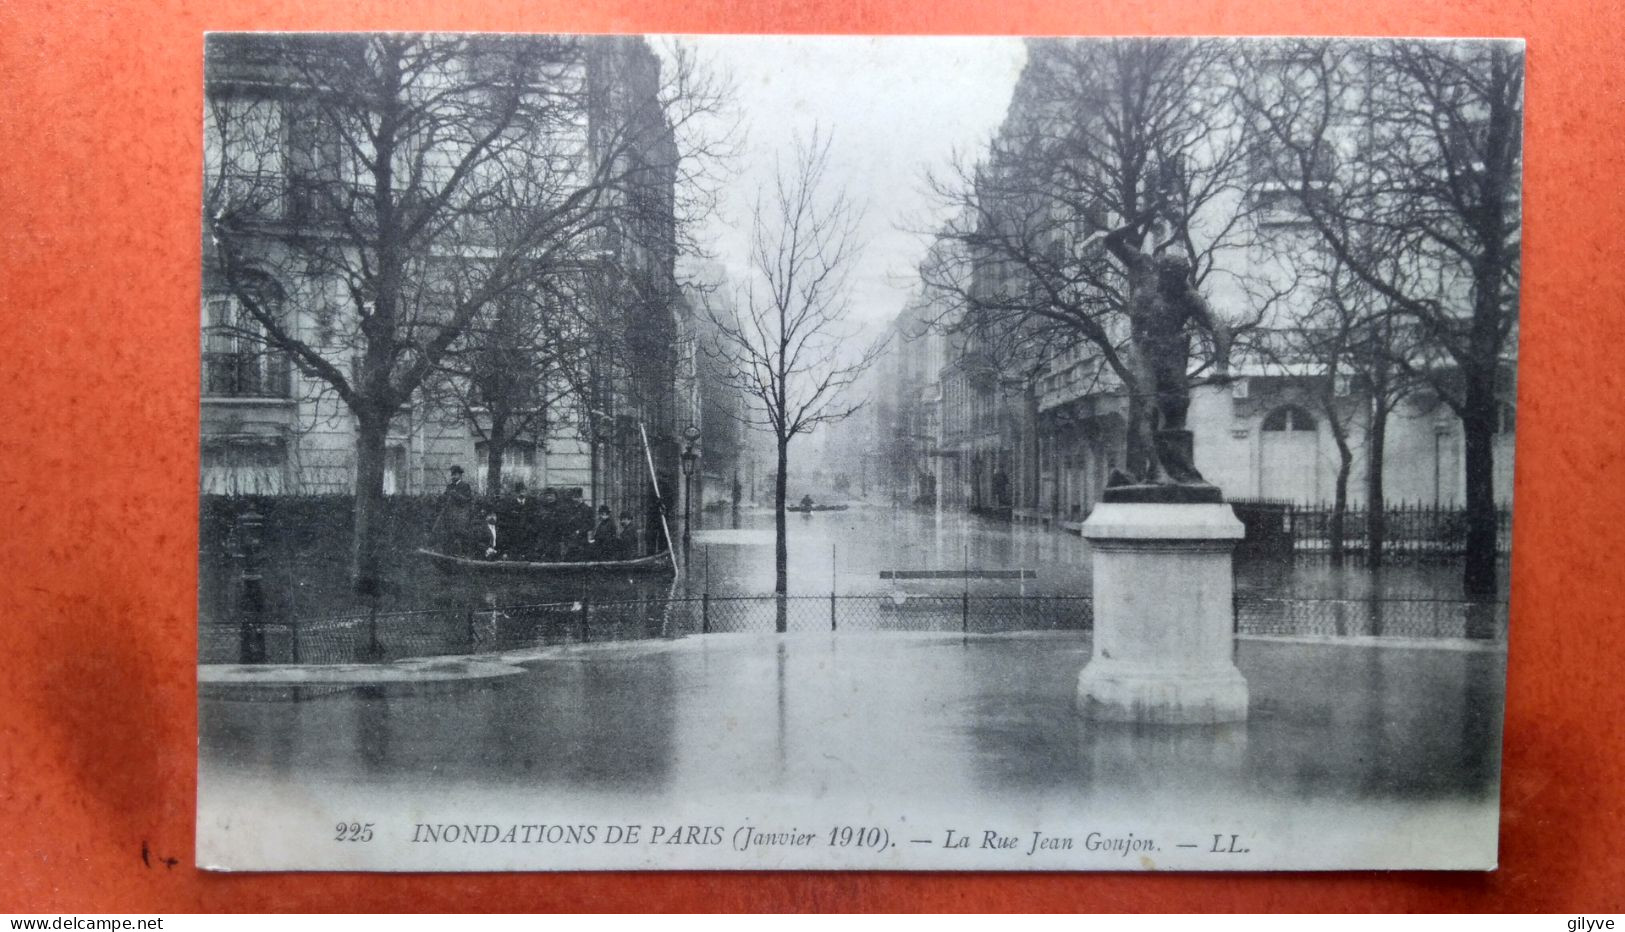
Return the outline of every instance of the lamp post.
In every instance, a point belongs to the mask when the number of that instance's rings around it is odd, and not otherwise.
[[[609,414],[599,409],[594,409],[589,412],[589,424],[591,437],[590,446],[590,471],[592,504],[595,508],[602,503],[600,476],[602,468],[600,447],[611,438],[612,427]]]
[[[697,426],[691,424],[684,429],[685,446],[680,456],[684,479],[684,518],[683,541],[686,550],[691,538],[693,484],[693,475],[699,455],[697,442],[701,433]]]

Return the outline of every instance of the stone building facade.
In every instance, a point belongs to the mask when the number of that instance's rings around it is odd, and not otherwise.
[[[957,315],[936,315],[935,339],[947,340],[945,359],[932,387],[909,381],[907,365],[893,365],[900,427],[924,419],[928,410],[939,419],[935,479],[945,505],[1076,529],[1099,500],[1111,470],[1125,466],[1130,404],[1123,385],[1089,342],[1050,335],[1025,341],[1006,306],[988,338],[979,338],[974,307],[1006,305],[1023,293],[1022,272],[1006,258],[988,258],[971,251]],[[1194,359],[1190,426],[1194,433],[1196,467],[1230,499],[1268,499],[1308,505],[1332,501],[1341,457],[1328,417],[1327,398],[1347,432],[1353,455],[1347,492],[1352,505],[1364,504],[1371,415],[1369,403],[1321,361],[1267,351],[1276,336],[1304,326],[1313,296],[1292,286],[1294,261],[1315,247],[1314,231],[1260,167],[1248,164],[1239,182],[1191,220],[1193,229],[1220,228],[1239,216],[1251,240],[1213,248],[1201,289],[1214,310],[1246,330],[1232,362],[1233,384],[1204,384],[1203,359]],[[1401,399],[1385,421],[1384,498],[1453,509],[1466,504],[1462,420],[1423,387]],[[1010,238],[1031,237],[1034,227],[1020,225],[1035,203],[1019,185],[999,185],[1000,172],[1022,170],[1019,139],[1056,136],[1066,121],[1089,120],[1089,113],[1055,109],[1035,87],[1031,60],[1056,49],[1050,42],[1029,45],[1029,69],[1020,79],[992,154],[974,176],[979,209],[975,223],[951,222],[939,254],[975,241],[984,227],[1016,216]],[[1496,501],[1505,506],[1512,495],[1513,360],[1508,359],[1494,452]],[[1074,224],[1040,227],[1051,240],[1033,245],[1033,255],[1074,250],[1100,220],[1080,215]],[[905,309],[896,326],[902,358],[919,353],[919,328],[904,325],[914,312]],[[1421,362],[1438,368],[1449,363],[1436,356]],[[1186,154],[1195,160],[1205,156],[1199,145]]]
[[[537,149],[575,161],[575,173],[587,174],[603,158],[633,160],[643,167],[623,174],[636,181],[604,194],[605,205],[636,198],[638,204],[579,240],[553,287],[586,323],[581,377],[561,385],[544,425],[508,439],[502,459],[502,483],[552,488],[638,515],[640,527],[654,528],[650,474],[656,474],[669,502],[678,485],[679,436],[690,399],[679,394],[677,348],[687,309],[675,285],[674,142],[669,126],[628,114],[655,112],[662,64],[643,40],[635,37],[574,38],[537,93],[556,93],[577,108],[538,132]],[[288,333],[336,368],[353,372],[358,364],[343,283],[296,254],[299,238],[341,234],[309,182],[336,158],[333,140],[311,139],[304,116],[311,94],[291,90],[291,76],[280,71],[289,38],[257,35],[212,38],[206,84],[206,197],[231,190],[243,168],[242,134],[256,136],[250,167],[260,186],[276,193],[255,205],[253,248]],[[202,438],[200,482],[203,494],[343,494],[355,489],[357,418],[331,386],[269,339],[224,279],[206,224],[201,316]],[[451,465],[461,465],[478,491],[487,494],[487,427],[480,413],[425,390],[415,393],[389,422],[384,474],[385,494],[426,494],[443,488]],[[434,239],[431,252],[478,260],[479,241],[450,228]],[[477,38],[450,68],[478,69],[481,52]]]

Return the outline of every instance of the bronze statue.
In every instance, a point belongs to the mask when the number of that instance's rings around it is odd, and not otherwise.
[[[1231,335],[1227,323],[1213,312],[1194,286],[1191,261],[1183,252],[1171,248],[1171,238],[1147,254],[1137,245],[1144,216],[1104,233],[1104,247],[1124,265],[1128,286],[1126,309],[1131,325],[1131,344],[1125,358],[1136,384],[1132,389],[1152,396],[1159,422],[1154,431],[1151,418],[1142,416],[1134,427],[1147,457],[1146,474],[1136,479],[1114,471],[1108,487],[1135,486],[1190,487],[1191,492],[1205,491],[1193,496],[1145,495],[1113,495],[1108,497],[1140,500],[1217,499],[1217,490],[1207,484],[1192,462],[1192,434],[1185,426],[1190,400],[1189,372],[1191,323],[1211,334],[1215,351],[1213,381],[1227,381]]]

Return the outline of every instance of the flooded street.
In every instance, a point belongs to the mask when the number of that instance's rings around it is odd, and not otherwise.
[[[511,675],[445,683],[349,688],[312,701],[257,701],[206,696],[202,706],[200,820],[222,818],[251,833],[263,816],[240,808],[242,799],[269,800],[286,821],[264,829],[285,832],[329,812],[370,819],[401,834],[417,823],[520,811],[549,819],[638,818],[660,810],[704,823],[783,816],[802,828],[849,819],[879,820],[900,838],[940,838],[943,827],[1044,826],[1078,835],[1133,812],[1128,830],[1159,839],[1158,863],[1201,864],[1175,844],[1209,840],[1211,831],[1241,832],[1264,862],[1291,854],[1296,868],[1368,864],[1387,846],[1421,845],[1441,831],[1494,846],[1504,654],[1491,648],[1415,649],[1311,643],[1243,642],[1236,658],[1252,690],[1252,715],[1246,724],[1214,727],[1126,726],[1089,722],[1072,708],[1078,673],[1089,656],[1087,632],[959,637],[927,634],[828,635],[728,635],[556,648],[499,658]],[[584,850],[499,853],[535,864],[583,865]],[[727,866],[717,853],[695,852],[698,865]],[[953,815],[997,822],[961,825]]]
[[[547,576],[466,576],[440,571],[409,550],[396,560],[384,595],[373,603],[352,594],[340,557],[269,561],[265,569],[265,647],[245,644],[242,586],[227,572],[205,568],[199,658],[206,663],[346,662],[479,653],[562,643],[668,637],[708,632],[772,630],[774,522],[770,510],[748,508],[736,513],[708,513],[685,547],[678,531],[680,572]],[[845,510],[788,515],[788,630],[1000,631],[1084,629],[1090,626],[1090,547],[1078,534],[963,515],[855,504]],[[1297,636],[1395,636],[1505,640],[1506,603],[1462,603],[1458,572],[1451,566],[1406,565],[1373,571],[1311,558],[1295,562],[1241,555],[1235,559],[1237,632]],[[947,578],[894,578],[920,572],[944,574]]]
[[[907,590],[948,595],[967,590],[974,595],[1088,595],[1091,589],[1089,543],[1075,533],[978,517],[964,513],[855,503],[845,511],[787,515],[790,594],[794,595],[865,594],[891,591],[900,584],[879,578],[883,570],[1033,570],[1032,580],[907,581]],[[1455,564],[1391,566],[1374,572],[1354,567],[1338,568],[1323,560],[1287,561],[1242,556],[1235,562],[1237,590],[1278,597],[1357,599],[1455,599],[1461,596],[1460,572]],[[689,590],[709,589],[713,594],[761,594],[773,591],[773,515],[769,508],[745,508],[735,515],[720,511],[705,515],[690,544]]]
[[[241,768],[344,783],[418,775],[429,782],[517,784],[538,789],[580,785],[611,794],[811,793],[847,772],[863,775],[870,786],[923,792],[1100,793],[1184,793],[1317,795],[1479,796],[1495,789],[1499,692],[1505,657],[1493,650],[1347,648],[1322,644],[1246,643],[1237,658],[1252,690],[1253,717],[1243,726],[1190,729],[1086,722],[1071,709],[1079,671],[1089,658],[1087,633],[976,636],[972,638],[897,634],[847,639],[825,635],[720,635],[663,642],[556,648],[504,660],[520,669],[513,676],[428,689],[415,684],[356,690],[307,703],[205,701],[204,753]],[[1297,740],[1311,733],[1336,730],[1336,743]]]
[[[1087,542],[1074,533],[953,513],[856,503],[846,510],[787,515],[789,594],[807,596],[884,594],[900,589],[923,595],[1015,596],[1019,595],[1084,596],[1090,595],[1090,551]],[[632,576],[604,574],[587,577],[509,577],[494,581],[445,575],[416,554],[410,540],[397,547],[378,609],[388,612],[451,610],[564,602],[589,597],[599,602],[711,594],[720,596],[767,595],[774,589],[774,524],[771,509],[747,507],[736,513],[711,512],[698,519],[685,547],[679,522],[672,530],[689,571]],[[1237,555],[1235,567],[1239,592],[1278,597],[1357,599],[1459,599],[1461,575],[1455,565],[1401,565],[1374,572],[1355,567],[1336,568],[1324,560],[1282,561]],[[366,612],[373,607],[350,592],[344,539],[323,540],[305,552],[268,556],[264,570],[269,606],[280,615],[305,619]],[[201,610],[205,624],[227,622],[233,610],[233,565],[202,566]],[[882,571],[980,571],[1029,569],[1031,579],[888,580]]]
[[[1033,848],[1018,861],[976,860],[978,866],[1214,869],[1396,865],[1394,851],[1424,851],[1450,835],[1450,850],[1494,853],[1507,622],[1505,603],[1464,603],[1455,566],[1332,567],[1327,560],[1235,558],[1235,661],[1250,691],[1246,723],[1208,727],[1128,726],[1089,721],[1076,710],[1078,679],[1092,652],[1091,546],[1077,534],[957,514],[852,503],[846,509],[788,515],[788,583],[781,636],[775,633],[773,513],[761,507],[705,514],[684,543],[680,524],[672,530],[685,572],[511,579],[446,575],[412,555],[398,561],[376,614],[356,604],[339,558],[307,558],[265,568],[275,615],[253,657],[229,611],[200,636],[200,825],[270,837],[312,838],[343,819],[376,819],[409,864],[436,870],[445,856],[409,837],[422,827],[538,810],[537,818],[607,826],[649,812],[681,813],[690,825],[800,829],[854,824],[893,840],[862,854],[824,845],[798,865],[966,867],[945,838],[1005,826]],[[467,863],[502,869],[626,865],[611,848],[480,849]],[[1090,838],[1139,838],[1141,861],[1107,850],[1039,851],[1039,827],[1084,845]],[[650,866],[729,867],[752,863],[738,851],[699,849],[649,857]],[[1212,840],[1227,832],[1255,855],[1227,862]],[[987,825],[960,825],[966,799]],[[1485,868],[1494,855],[1471,854],[1455,866]],[[908,803],[874,813],[875,799]],[[909,860],[885,846],[907,844]]]

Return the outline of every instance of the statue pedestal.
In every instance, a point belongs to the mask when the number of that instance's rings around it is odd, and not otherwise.
[[[1208,502],[1176,504],[1108,501],[1098,505],[1081,529],[1093,550],[1094,629],[1092,658],[1079,677],[1078,708],[1088,717],[1104,721],[1174,724],[1203,724],[1244,721],[1248,710],[1248,686],[1233,661],[1232,550],[1245,531],[1228,504]]]

